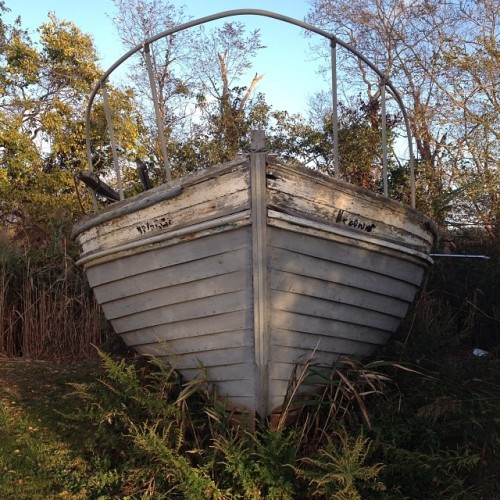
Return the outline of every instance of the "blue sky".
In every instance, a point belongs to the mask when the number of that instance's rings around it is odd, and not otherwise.
[[[252,16],[233,18],[244,23],[251,29],[260,28],[263,44],[267,46],[255,62],[254,71],[266,75],[257,89],[266,94],[268,102],[276,109],[286,109],[293,113],[306,108],[308,97],[318,90],[329,89],[329,84],[316,74],[317,63],[312,62],[313,55],[310,49],[311,40],[304,37],[301,29],[272,19]],[[46,21],[49,12],[54,12],[58,18],[73,22],[83,31],[92,35],[104,69],[106,69],[125,52],[119,40],[111,20],[114,10],[113,0],[6,0],[6,6],[13,11],[3,17],[10,22],[20,14],[23,27],[34,31],[42,22]],[[188,15],[198,18],[226,10],[249,8],[273,11],[296,19],[303,20],[309,8],[308,0],[189,0],[183,1],[172,0],[175,5],[185,5]]]

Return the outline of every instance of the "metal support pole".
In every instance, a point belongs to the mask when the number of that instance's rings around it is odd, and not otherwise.
[[[382,77],[380,86],[381,96],[381,104],[382,126],[382,156],[383,154],[382,164],[383,192],[384,196],[388,197],[388,171],[387,134],[387,128],[386,105],[386,79]]]
[[[416,208],[416,198],[415,175],[414,158],[412,146],[411,139],[409,139],[409,153],[410,157],[409,161],[410,183],[410,204],[411,208]],[[407,125],[407,130],[409,130],[409,125]],[[410,132],[407,133],[410,134]]]
[[[334,176],[338,179],[340,176],[339,153],[338,123],[338,98],[337,75],[337,63],[336,50],[337,44],[335,38],[330,41],[331,47],[332,82],[332,124],[333,134],[334,156]]]
[[[223,12],[184,23],[150,37],[140,44],[135,46],[119,59],[104,73],[103,80],[107,79],[120,65],[130,57],[142,50],[149,51],[148,45],[163,38],[206,23],[228,17],[248,15],[262,16],[274,19],[300,27],[330,40],[331,45],[332,63],[333,119],[337,124],[333,127],[334,143],[334,169],[336,177],[340,175],[340,170],[338,150],[337,86],[336,44],[339,45],[355,56],[375,72],[381,79],[385,79],[386,86],[390,91],[392,97],[398,105],[403,116],[408,139],[409,165],[411,196],[411,206],[415,208],[415,182],[413,146],[410,122],[401,95],[388,79],[386,75],[361,53],[353,47],[339,39],[335,35],[304,22],[269,11],[254,9],[238,9]],[[90,170],[92,170],[92,162],[90,132],[90,116],[94,100],[100,89],[101,81],[92,91],[86,108],[86,133],[87,155]],[[167,172],[167,178],[170,178],[170,169],[165,154],[164,156]],[[150,81],[155,79],[151,69],[148,68]],[[153,93],[157,94],[155,85],[151,85]],[[158,99],[154,98],[154,102],[157,108]],[[159,129],[163,132],[163,125],[160,123]],[[146,55],[146,64],[150,58]],[[161,132],[159,141],[164,134]],[[162,147],[163,151],[167,149]]]
[[[152,63],[149,44],[144,44],[144,50],[146,66],[150,84],[158,132],[158,138],[160,145],[161,153],[165,169],[167,182],[171,182],[171,171],[169,163],[164,132],[164,127],[162,117],[160,112],[158,96]]]
[[[101,85],[103,98],[104,109],[109,133],[112,152],[113,161],[118,184],[118,188],[120,200],[124,200],[123,186],[120,166],[119,165],[116,142],[113,129],[111,109],[109,104],[108,93],[107,95],[106,84],[104,80]]]

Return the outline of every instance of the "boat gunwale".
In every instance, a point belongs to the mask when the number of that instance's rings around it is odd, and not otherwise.
[[[161,186],[156,188],[156,197],[147,196],[148,192],[129,198],[109,207],[105,214],[100,213],[87,219],[77,227],[76,231],[80,234],[103,223],[140,211],[144,208],[143,202],[147,202],[150,207],[159,199],[166,200],[173,190],[180,188],[180,195],[184,186],[192,186],[237,170],[250,170],[250,164],[246,156],[225,164],[221,164],[185,177],[175,186],[162,191]],[[321,218],[305,217],[301,214],[285,213],[270,203],[267,208],[268,224],[273,225],[280,219],[289,224],[338,235],[346,239],[362,242],[371,245],[371,250],[380,251],[395,250],[428,263],[434,262],[424,251],[422,247],[417,248],[407,243],[399,243],[387,238],[370,235],[339,225],[332,221]],[[432,240],[432,236],[436,237],[437,230],[431,220],[411,207],[373,192],[331,177],[303,166],[295,167],[267,155],[266,175],[272,175],[273,168],[290,171],[297,175],[311,178],[318,181],[333,192],[337,189],[345,194],[364,197],[371,202],[382,202],[386,209],[397,210],[400,215],[418,224],[423,224],[430,233],[428,241],[430,247]],[[251,209],[243,208],[242,210],[229,215],[213,218],[193,224],[187,224],[172,230],[167,229],[158,233],[112,247],[92,251],[78,260],[77,265],[87,264],[94,260],[115,254],[147,246],[170,239],[229,224],[240,223],[251,224]]]
[[[237,158],[230,162],[221,164],[190,174],[179,179],[170,185],[164,184],[145,192],[118,202],[111,205],[99,213],[90,215],[75,225],[72,234],[73,238],[88,230],[115,219],[138,212],[159,202],[168,200],[181,195],[184,189],[237,170],[250,170],[249,154]],[[369,190],[330,176],[302,165],[290,164],[279,159],[272,155],[266,155],[266,176],[272,175],[272,168],[281,169],[319,182],[326,188],[333,192],[337,190],[345,194],[360,196],[376,204],[382,203],[384,207],[393,210],[405,218],[410,218],[417,223],[421,224],[432,235],[428,241],[436,240],[438,236],[437,227],[433,221],[417,210],[408,205]],[[328,221],[321,222],[321,216],[315,222],[328,225]],[[141,239],[134,242],[139,245],[145,240]],[[77,262],[84,263],[87,255]],[[268,210],[277,209],[270,204]],[[179,231],[191,226],[185,226],[178,229]]]
[[[242,155],[229,162],[220,164],[188,174],[169,183],[164,183],[149,190],[111,204],[98,212],[88,215],[74,225],[71,235],[72,238],[76,238],[81,233],[117,218],[137,212],[142,209],[150,207],[160,202],[168,200],[181,195],[184,189],[198,184],[205,181],[225,174],[235,170],[239,167],[249,165],[249,159],[247,155]]]
[[[392,198],[389,198],[380,193],[361,187],[338,178],[333,177],[317,170],[305,166],[300,164],[291,164],[280,159],[274,155],[268,155],[268,165],[283,169],[294,173],[298,172],[303,175],[314,179],[322,183],[326,187],[331,189],[331,185],[335,183],[335,189],[338,189],[344,193],[350,194],[354,191],[358,195],[363,196],[378,204],[382,204],[389,207],[405,217],[409,215],[418,222],[423,224],[430,230],[435,240],[438,235],[438,230],[437,226],[431,219],[421,212],[407,204]]]

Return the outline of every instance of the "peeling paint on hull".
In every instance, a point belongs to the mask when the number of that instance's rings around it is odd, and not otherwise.
[[[388,341],[411,305],[430,260],[428,253],[436,235],[430,221],[413,209],[351,185],[304,168],[292,167],[262,152],[198,173],[120,202],[76,225],[74,233],[82,251],[80,261],[104,313],[127,344],[141,354],[163,356],[188,379],[195,377],[203,365],[208,378],[230,407],[266,416],[281,408],[291,374],[298,360],[314,351],[316,360],[330,364],[341,355],[368,356]]]

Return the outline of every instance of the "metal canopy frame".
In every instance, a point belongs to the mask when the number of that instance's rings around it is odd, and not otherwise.
[[[415,193],[414,160],[412,138],[408,115],[400,94],[383,72],[369,60],[354,48],[330,33],[305,22],[273,12],[256,9],[236,9],[222,12],[187,22],[154,35],[130,50],[119,59],[106,71],[97,84],[90,95],[86,111],[86,135],[87,157],[89,169],[93,170],[90,133],[90,124],[91,110],[97,94],[102,90],[106,102],[105,84],[111,74],[125,61],[140,51],[144,51],[146,58],[146,65],[150,82],[156,117],[160,144],[168,183],[171,179],[170,166],[166,151],[166,145],[158,105],[157,93],[152,72],[149,55],[149,45],[158,40],[193,27],[229,17],[244,16],[258,16],[270,18],[300,27],[330,40],[332,71],[332,103],[333,120],[334,174],[338,178],[340,174],[338,146],[337,81],[337,44],[357,57],[378,75],[380,80],[382,107],[382,124],[383,162],[382,171],[384,196],[388,197],[387,160],[387,139],[385,110],[386,106],[386,87],[390,90],[402,113],[408,140],[409,167],[411,198],[410,205],[415,209]],[[111,112],[108,106],[104,106],[111,140],[114,144]],[[116,170],[119,170],[116,147],[112,147],[113,160]],[[120,199],[123,199],[123,189],[121,185],[121,179],[119,174],[119,183]]]

